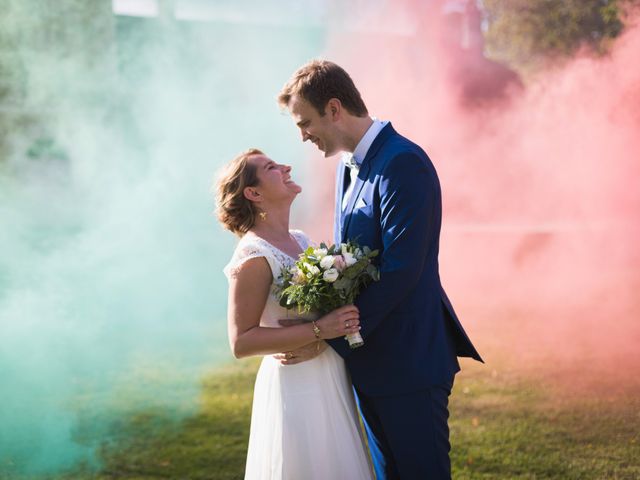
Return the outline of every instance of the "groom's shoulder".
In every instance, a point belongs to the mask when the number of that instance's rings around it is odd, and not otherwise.
[[[419,145],[403,135],[397,132],[391,124],[388,124],[385,129],[388,129],[386,137],[384,142],[382,148],[388,152],[409,153],[413,153],[422,156],[426,156],[426,153]]]
[[[395,158],[404,158],[409,161],[413,160],[430,161],[428,156],[424,149],[417,144],[406,137],[394,131],[388,136],[387,140],[382,147],[383,155],[388,161]]]

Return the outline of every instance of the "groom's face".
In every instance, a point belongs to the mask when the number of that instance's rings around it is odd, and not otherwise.
[[[338,143],[338,136],[334,117],[331,113],[329,106],[325,106],[325,114],[321,116],[317,110],[307,100],[295,94],[290,101],[288,107],[292,117],[297,126],[300,130],[303,142],[309,140],[313,143],[323,152],[325,157],[336,155],[341,149]]]

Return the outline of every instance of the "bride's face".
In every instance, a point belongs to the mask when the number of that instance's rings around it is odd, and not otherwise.
[[[247,160],[257,168],[258,185],[250,188],[257,192],[262,200],[268,202],[276,202],[282,200],[293,200],[303,189],[291,179],[291,167],[287,165],[279,164],[264,155],[253,155]]]

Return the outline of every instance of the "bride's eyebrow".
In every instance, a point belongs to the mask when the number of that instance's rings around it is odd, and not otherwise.
[[[272,161],[268,161],[264,166],[263,169],[268,169],[268,167],[275,164],[276,163]]]

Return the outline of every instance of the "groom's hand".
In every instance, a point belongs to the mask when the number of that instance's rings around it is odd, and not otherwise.
[[[290,365],[300,363],[314,358],[326,350],[328,344],[323,341],[317,341],[302,347],[298,349],[273,355],[273,357],[283,365]]]

